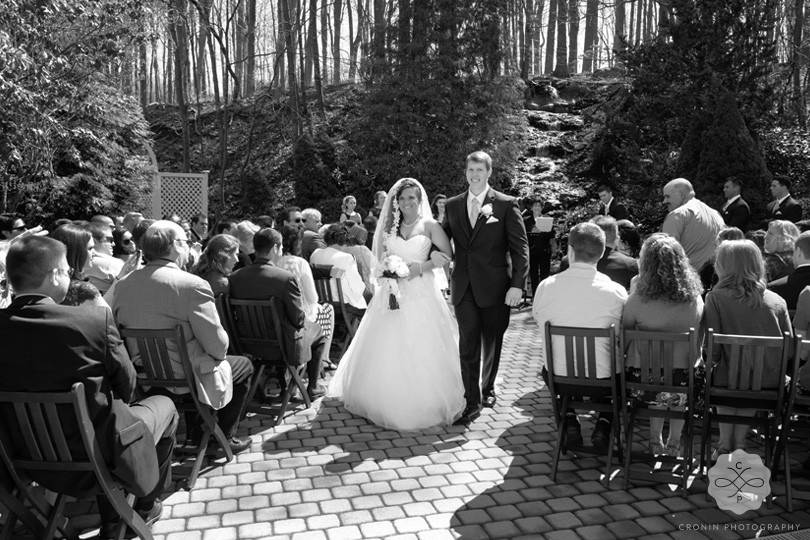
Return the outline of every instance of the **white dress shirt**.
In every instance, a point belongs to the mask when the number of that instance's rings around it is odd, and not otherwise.
[[[544,279],[539,285],[535,294],[532,311],[535,320],[541,329],[541,365],[546,365],[544,328],[546,321],[550,321],[552,325],[591,328],[606,328],[614,323],[619,333],[623,307],[628,295],[623,286],[614,282],[606,275],[598,272],[595,265],[573,262],[567,270]],[[609,344],[605,338],[598,338],[596,342],[596,361],[597,377],[604,378],[611,376]],[[556,336],[553,343],[555,358],[555,374],[566,376],[565,366],[564,337]]]
[[[348,253],[343,252],[331,247],[317,249],[312,253],[309,263],[315,265],[331,265],[344,271],[344,275],[340,278],[345,302],[358,309],[367,309],[367,304],[363,294],[365,287],[363,280],[359,273],[357,264],[353,256]],[[333,286],[333,294],[337,297],[337,292]]]

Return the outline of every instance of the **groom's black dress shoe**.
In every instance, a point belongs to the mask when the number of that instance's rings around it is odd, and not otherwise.
[[[464,409],[461,416],[452,424],[458,426],[462,425],[466,426],[480,416],[481,409],[477,406],[469,406]]]
[[[486,395],[484,396],[483,397],[482,406],[484,407],[493,408],[495,405],[497,400],[496,399],[495,395]]]

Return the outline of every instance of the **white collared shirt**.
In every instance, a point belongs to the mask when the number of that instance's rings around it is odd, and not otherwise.
[[[775,208],[779,208],[783,202],[791,196],[789,192],[788,194],[781,198],[776,201],[776,203]]]
[[[467,203],[467,212],[469,216],[472,208],[472,203],[473,199],[478,199],[479,203],[479,211],[484,205],[486,196],[490,188],[488,184],[483,191],[478,195],[473,195],[471,191],[468,190]]]
[[[741,195],[739,194],[727,200],[725,204],[723,205],[722,210],[726,210],[731,204],[741,197]]]
[[[535,294],[532,311],[535,320],[541,328],[541,336],[544,336],[544,324],[549,320],[553,325],[592,328],[606,328],[613,324],[619,332],[623,307],[628,295],[623,286],[614,282],[606,275],[598,272],[595,265],[573,262],[568,269],[543,280],[539,285]],[[609,363],[610,359],[610,349],[606,339],[600,337],[596,342],[596,361],[597,377],[604,378],[612,375]],[[564,337],[554,337],[555,373],[565,376],[564,351]],[[543,366],[546,362],[545,348],[547,344],[543,343],[539,360]]]
[[[614,197],[610,197],[612,198],[605,204],[604,205],[604,215],[608,215],[609,210],[612,203],[614,201]]]

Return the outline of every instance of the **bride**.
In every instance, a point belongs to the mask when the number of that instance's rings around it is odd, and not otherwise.
[[[351,344],[340,362],[329,387],[328,395],[342,399],[347,410],[384,427],[402,431],[415,430],[452,423],[464,409],[465,404],[458,352],[458,330],[435,279],[449,259],[451,249],[449,240],[442,228],[432,217],[426,192],[419,182],[411,178],[402,178],[393,185],[381,211],[374,237],[373,252],[380,263],[387,256],[396,255],[408,264],[408,278],[396,280],[399,291],[399,309],[390,309],[388,287],[382,287],[377,290]],[[440,250],[430,255],[432,245]]]

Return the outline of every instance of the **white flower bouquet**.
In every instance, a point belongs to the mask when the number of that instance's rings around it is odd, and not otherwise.
[[[395,255],[387,255],[376,269],[376,276],[381,284],[385,285],[388,290],[389,296],[389,309],[394,310],[399,308],[399,301],[401,294],[397,283],[399,279],[403,279],[408,277],[410,273],[407,265],[403,259]]]

